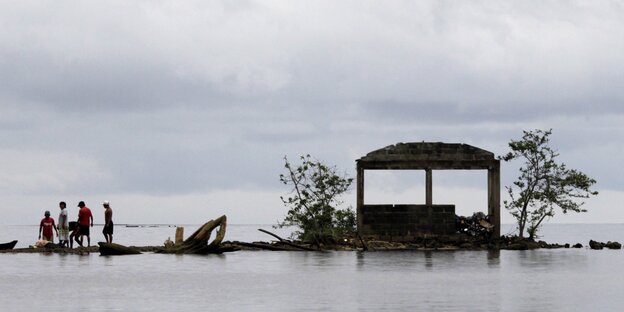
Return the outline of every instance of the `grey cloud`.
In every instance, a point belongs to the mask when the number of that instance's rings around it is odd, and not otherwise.
[[[586,8],[556,4],[540,6],[504,3],[486,10],[477,5],[439,3],[405,6],[393,2],[373,13],[357,7],[353,11],[316,16],[314,12],[330,3],[315,4],[307,14],[286,5],[287,15],[275,8],[252,5],[234,9],[216,2],[206,7],[179,6],[170,11],[157,5],[127,6],[128,15],[117,16],[106,6],[99,11],[86,7],[87,26],[83,32],[72,27],[82,21],[80,13],[70,11],[66,27],[54,16],[42,14],[40,22],[32,22],[31,27],[11,27],[18,34],[34,37],[35,43],[22,42],[22,46],[4,45],[2,72],[6,73],[3,94],[68,109],[143,109],[192,103],[198,105],[230,105],[243,102],[267,103],[275,101],[317,106],[330,106],[336,102],[403,103],[395,111],[420,103],[436,103],[456,107],[458,119],[485,118],[528,117],[532,108],[556,105],[553,114],[566,107],[567,103],[579,99],[608,108],[620,103],[623,96],[617,87],[622,81],[617,72],[622,60],[617,52],[623,43],[607,39],[618,34],[617,26],[607,30],[607,35],[595,36],[603,27],[603,20],[618,23],[617,14],[594,8],[594,14],[581,14]],[[553,51],[553,39],[560,39],[566,51]],[[300,18],[308,18],[321,24],[301,24]],[[174,27],[167,27],[166,21],[177,21]],[[594,79],[585,84],[587,75]]]
[[[14,59],[0,67],[5,82],[0,88],[4,97],[11,98],[40,107],[48,107],[61,111],[111,111],[115,112],[134,111],[141,109],[152,109],[165,106],[178,105],[219,105],[228,95],[218,91],[210,84],[187,81],[175,75],[171,70],[160,65],[145,63],[139,61],[113,59],[95,60],[76,63],[57,63],[46,58],[30,60]]]
[[[616,100],[598,95],[585,98],[579,98],[568,101],[550,102],[538,98],[529,102],[500,99],[500,102],[484,103],[422,102],[399,102],[390,100],[377,102],[364,103],[361,107],[361,113],[367,118],[402,123],[408,123],[415,122],[427,124],[436,124],[442,122],[449,122],[463,124],[481,123],[490,121],[505,122],[529,122],[559,116],[576,117],[595,116],[624,115],[624,101]]]
[[[280,186],[276,178],[282,167],[282,157],[310,153],[352,173],[355,159],[372,150],[401,141],[433,140],[470,143],[503,154],[508,140],[520,136],[520,129],[549,128],[562,129],[561,150],[570,154],[570,161],[596,174],[609,187],[624,188],[617,178],[621,170],[602,165],[611,159],[608,154],[619,152],[620,119],[624,112],[622,38],[621,6],[550,3],[522,3],[388,2],[371,8],[355,2],[290,3],[222,2],[180,4],[142,3],[82,4],[78,7],[56,6],[51,14],[26,7],[11,10],[10,4],[2,4],[0,46],[0,143],[9,148],[44,153],[61,151],[85,156],[114,178],[85,186],[79,191],[172,194],[241,187],[273,189]],[[592,161],[583,160],[582,149],[602,146],[616,140]],[[607,129],[595,129],[606,116],[614,116]],[[588,118],[587,130],[575,128],[583,118]]]

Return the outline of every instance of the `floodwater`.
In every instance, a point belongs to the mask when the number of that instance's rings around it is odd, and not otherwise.
[[[108,257],[98,255],[20,254],[1,254],[0,307],[5,311],[114,311],[121,310],[144,311],[159,310],[187,311],[212,310],[237,311],[325,311],[562,311],[620,311],[623,304],[624,250],[571,249],[521,251],[369,252],[299,252],[243,251],[209,256],[150,254]],[[544,239],[551,242],[588,244],[589,239],[624,241],[624,225],[549,225],[544,228]],[[121,244],[156,245],[175,233],[175,228],[164,227],[144,228],[125,228],[116,225],[116,238]],[[271,236],[255,231],[259,227],[271,230],[269,226],[230,225],[227,240],[270,240]],[[0,236],[4,243],[8,234],[36,238],[37,226],[0,226]],[[98,229],[93,229],[95,240],[102,239]],[[187,235],[197,227],[187,225]]]

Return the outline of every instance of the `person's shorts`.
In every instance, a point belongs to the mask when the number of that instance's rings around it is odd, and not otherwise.
[[[113,235],[114,225],[111,221],[110,225],[105,225],[103,228],[102,233],[105,235],[110,234],[108,235]]]
[[[89,236],[90,234],[90,226],[88,225],[83,225],[79,224],[79,235],[84,235]]]
[[[58,238],[59,236],[59,241],[64,241],[68,240],[69,231],[68,229],[58,228],[58,234],[59,232]]]

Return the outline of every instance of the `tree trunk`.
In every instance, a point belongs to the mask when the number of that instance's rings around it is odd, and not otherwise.
[[[526,202],[521,211],[521,213],[519,221],[519,237],[522,238],[524,237],[524,233],[526,225],[527,217],[528,219],[527,210],[527,205]]]
[[[545,214],[541,216],[539,220],[532,228],[529,234],[530,234],[530,238],[533,239],[536,235],[537,232],[541,224],[546,217],[550,215],[546,213]]]

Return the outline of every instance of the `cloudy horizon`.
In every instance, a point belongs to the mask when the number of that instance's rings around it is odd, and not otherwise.
[[[53,2],[20,1],[0,3],[0,202],[3,214],[0,224],[36,224],[46,210],[56,211],[58,201],[67,200],[70,214],[78,213],[74,206],[82,199],[95,211],[96,223],[101,222],[101,201],[110,200],[118,223],[198,224],[226,213],[230,223],[263,224],[278,222],[287,212],[278,197],[289,191],[279,181],[284,155],[293,160],[308,153],[355,177],[355,160],[371,151],[394,143],[427,141],[470,144],[500,155],[506,153],[508,140],[520,138],[523,130],[553,129],[552,144],[560,153],[560,160],[596,179],[599,197],[587,201],[588,214],[558,215],[550,222],[623,223],[624,217],[618,206],[624,199],[624,170],[616,161],[624,149],[624,42],[624,5],[619,2],[509,1],[383,1],[316,1],[312,3],[291,1],[161,1]],[[485,209],[487,180],[484,172],[434,172],[434,203],[453,202],[463,214]],[[403,173],[386,172],[367,175],[367,201],[424,202],[424,175],[420,172]],[[515,177],[520,163],[503,163],[501,184],[508,185]],[[344,197],[346,204],[355,206],[354,190]],[[503,223],[514,222],[502,207]]]

